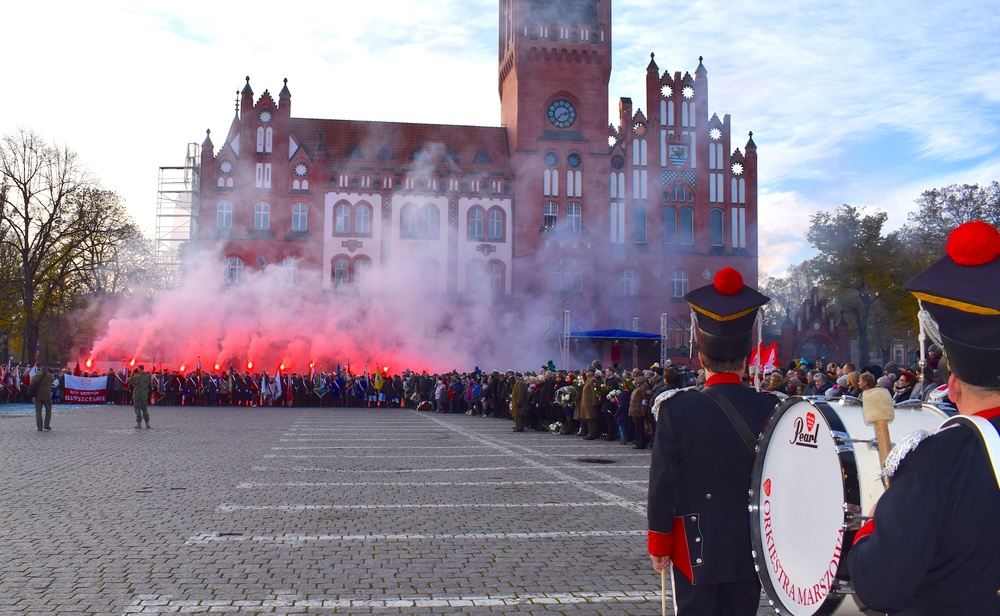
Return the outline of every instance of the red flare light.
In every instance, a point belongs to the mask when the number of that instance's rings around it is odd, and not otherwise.
[[[220,365],[217,363],[215,364],[214,365],[214,370],[218,371],[220,369]]]
[[[186,369],[185,365],[182,364],[181,366],[180,364],[179,371],[182,373],[184,373]]]
[[[132,358],[129,363],[129,366],[134,366],[136,362],[135,358]]]
[[[88,368],[92,367],[93,361],[93,359],[92,358],[88,358],[85,363],[87,368]]]
[[[247,368],[248,370],[252,370],[254,365],[252,360],[248,360],[247,364]]]
[[[285,365],[283,362],[281,365],[280,363],[279,369],[280,371],[284,371],[285,369]]]

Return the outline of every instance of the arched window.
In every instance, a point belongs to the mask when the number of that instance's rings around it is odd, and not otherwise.
[[[498,208],[492,208],[488,214],[488,232],[487,236],[490,241],[501,242],[505,240],[504,223],[504,214],[502,210]]]
[[[294,285],[298,283],[298,264],[297,260],[287,257],[281,261],[280,264],[284,271],[286,284]]]
[[[292,207],[292,226],[291,230],[294,232],[306,232],[308,227],[308,207],[303,203],[295,203]]]
[[[349,204],[345,203],[340,203],[335,210],[335,233],[339,235],[346,235],[350,233],[351,208]]]
[[[629,269],[623,271],[620,277],[619,284],[619,295],[629,297],[634,297],[638,295],[638,284],[639,278],[636,270]]]
[[[257,134],[256,153],[264,153],[264,127],[257,127]]]
[[[344,287],[350,283],[350,261],[345,257],[339,257],[334,260],[333,267],[333,285],[335,288]]]
[[[674,244],[677,240],[677,218],[676,209],[673,207],[665,207],[663,210],[663,242],[666,244]]]
[[[265,131],[265,144],[264,149],[265,153],[272,153],[273,137],[273,128],[269,127]]]
[[[255,230],[268,230],[270,226],[270,205],[265,202],[258,202],[255,206],[255,211],[254,226]]]
[[[550,201],[543,204],[543,224],[544,230],[549,231],[555,230],[558,217],[558,204],[554,202]]]
[[[230,201],[220,201],[217,206],[217,229],[232,229],[233,204]]]
[[[720,209],[712,209],[709,214],[710,230],[710,246],[723,246],[723,211]]]
[[[487,265],[487,274],[490,285],[490,288],[493,293],[504,293],[506,288],[505,283],[505,274],[506,266],[502,261],[496,260],[491,260]]]
[[[415,205],[411,203],[406,203],[401,210],[401,238],[415,238],[417,235],[417,209]]]
[[[355,233],[360,236],[371,236],[372,232],[371,220],[372,218],[372,208],[366,203],[361,202],[355,207]]]
[[[420,210],[418,221],[418,235],[423,239],[438,239],[439,235],[439,215],[437,207],[433,205],[428,205]]]
[[[637,206],[633,210],[633,239],[635,244],[645,244],[647,241],[647,212],[645,207]]]
[[[243,260],[237,257],[228,257],[226,260],[224,270],[224,280],[226,285],[238,285],[242,283],[243,278],[244,264]]]
[[[680,213],[680,217],[677,241],[681,244],[693,244],[694,240],[693,227],[693,208],[681,208]]]
[[[359,257],[354,261],[353,284],[356,286],[360,285],[367,281],[372,267],[372,261],[364,257]]]
[[[680,271],[674,271],[671,278],[672,286],[672,297],[678,298],[683,297],[688,293],[688,276],[686,272]]]
[[[471,209],[469,213],[468,226],[468,239],[471,240],[480,241],[484,239],[484,213],[481,207],[478,206]]]
[[[568,257],[564,257],[553,267],[553,291],[561,293],[578,292],[582,292],[582,271],[574,259]]]
[[[582,206],[578,203],[571,203],[567,205],[567,228],[570,233],[576,234],[580,234],[582,230]]]

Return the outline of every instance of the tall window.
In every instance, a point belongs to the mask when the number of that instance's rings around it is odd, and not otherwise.
[[[663,242],[667,244],[674,244],[677,240],[677,216],[676,209],[672,207],[665,207],[663,210]]]
[[[292,226],[291,230],[294,232],[306,232],[308,227],[308,207],[303,203],[295,203],[292,208]]]
[[[500,209],[494,208],[488,212],[488,234],[487,236],[490,241],[503,241],[505,237],[504,230],[504,217],[503,213]]]
[[[567,228],[570,233],[580,234],[582,230],[582,209],[580,203],[571,203],[567,205]]]
[[[372,262],[366,258],[359,258],[354,261],[353,284],[357,286],[363,284],[369,277],[372,266]]]
[[[623,271],[619,280],[619,295],[630,297],[638,296],[638,274],[636,270],[629,269]]]
[[[625,240],[625,204],[620,202],[612,202],[610,205],[610,240],[612,244],[624,244]]]
[[[677,242],[683,244],[693,244],[693,209],[689,208],[681,208],[680,213],[680,221]]]
[[[238,285],[242,283],[244,266],[244,262],[239,257],[228,257],[225,262],[224,275],[225,284],[230,285]]]
[[[349,284],[349,280],[350,264],[348,259],[343,257],[335,259],[333,266],[333,287],[343,287]]]
[[[335,232],[339,235],[345,235],[350,233],[351,206],[345,203],[342,203],[336,207],[335,214]]]
[[[372,232],[371,224],[372,214],[372,209],[367,203],[359,203],[355,209],[355,234],[362,236],[370,236]]]
[[[406,204],[402,207],[401,214],[401,237],[406,238],[412,238],[417,236],[417,207],[413,204]]]
[[[723,211],[720,209],[712,209],[709,214],[710,230],[710,246],[723,246]]]
[[[671,278],[672,286],[672,297],[679,298],[687,294],[688,290],[688,276],[686,272],[680,271],[674,271]]]
[[[496,260],[491,260],[487,266],[487,273],[491,291],[495,293],[503,293],[505,290],[505,266],[503,262]]]
[[[484,221],[483,210],[479,206],[469,211],[468,230],[468,240],[484,240]]]
[[[647,212],[645,207],[637,206],[633,210],[633,239],[635,244],[645,244],[647,241]]]
[[[543,204],[543,223],[545,230],[550,231],[554,230],[556,227],[558,216],[558,204],[550,201]]]
[[[553,291],[562,293],[577,292],[582,292],[582,269],[577,265],[575,260],[568,257],[564,257],[553,267]]]
[[[289,257],[284,259],[280,262],[280,266],[283,268],[285,276],[285,281],[292,286],[298,283],[298,261]]]
[[[437,239],[439,235],[439,216],[437,208],[431,204],[423,208],[420,212],[418,220],[418,234],[424,239]]]
[[[231,229],[232,225],[233,207],[232,203],[227,201],[220,201],[217,206],[217,229]]]
[[[255,206],[255,211],[254,226],[255,230],[268,230],[270,226],[270,205],[265,202],[258,202]]]

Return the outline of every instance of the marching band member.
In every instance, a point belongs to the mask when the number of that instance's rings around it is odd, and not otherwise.
[[[664,392],[654,403],[654,414],[658,414],[650,472],[648,500],[648,547],[654,570],[661,573],[672,564],[674,609],[677,616],[754,616],[759,608],[760,586],[752,558],[747,502],[756,441],[766,420],[779,401],[775,395],[745,387],[741,381],[752,346],[752,331],[759,307],[770,299],[744,284],[742,277],[733,267],[718,271],[713,283],[685,295],[696,316],[700,360],[708,375],[703,393],[692,388]]]
[[[948,395],[961,415],[945,422],[945,427],[921,441],[917,433],[904,439],[887,459],[886,470],[892,474],[891,484],[875,507],[874,516],[856,533],[854,543],[847,555],[851,581],[859,599],[868,607],[895,615],[1000,614],[1000,486],[996,472],[1000,454],[986,448],[990,439],[997,440],[1000,427],[1000,285],[1000,232],[982,221],[963,224],[950,234],[945,255],[905,285],[922,303],[921,321],[944,352],[950,371]]]

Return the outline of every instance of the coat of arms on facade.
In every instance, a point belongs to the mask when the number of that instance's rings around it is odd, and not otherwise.
[[[673,145],[669,147],[669,156],[673,164],[678,167],[682,166],[686,163],[688,156],[688,147],[686,146]]]

